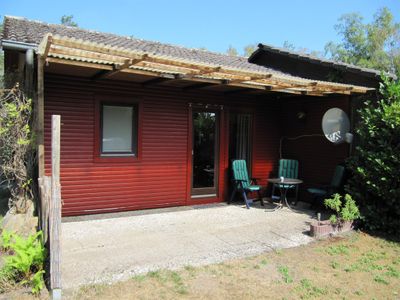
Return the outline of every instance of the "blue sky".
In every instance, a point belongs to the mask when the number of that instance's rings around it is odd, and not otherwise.
[[[396,21],[400,23],[400,0],[332,0],[328,1],[318,0],[243,1],[235,0],[226,1],[210,0],[185,1],[171,0],[105,0],[90,1],[80,0],[59,1],[53,0],[0,0],[0,16],[11,15],[20,16],[52,23],[59,23],[61,15],[73,15],[76,22],[83,28],[125,35],[132,35],[138,38],[163,42],[194,48],[203,47],[213,51],[224,52],[231,45],[241,52],[244,46],[261,42],[281,47],[285,39],[297,47],[306,48],[312,50],[322,51],[326,42],[339,40],[334,28],[338,18],[344,13],[359,12],[369,22],[372,18],[374,13],[380,8],[386,6],[393,12]]]

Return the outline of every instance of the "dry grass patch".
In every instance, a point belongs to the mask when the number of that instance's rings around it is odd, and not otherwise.
[[[187,266],[179,271],[160,270],[143,275],[135,276],[130,280],[110,285],[97,285],[87,286],[77,290],[65,291],[66,299],[254,299],[258,298],[277,299],[314,299],[318,298],[339,299],[395,299],[400,296],[400,243],[392,242],[362,233],[355,233],[345,237],[335,238],[316,242],[310,245],[265,253],[261,255],[202,267]]]

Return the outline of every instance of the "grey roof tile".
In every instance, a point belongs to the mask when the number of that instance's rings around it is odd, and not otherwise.
[[[4,19],[4,27],[2,39],[27,43],[39,44],[44,36],[48,33],[100,43],[112,46],[118,46],[133,50],[139,50],[159,55],[164,55],[181,59],[187,59],[196,62],[217,64],[222,66],[242,69],[247,71],[268,72],[282,74],[282,72],[261,66],[256,65],[248,62],[246,57],[234,56],[227,55],[204,50],[187,48],[153,41],[149,41],[128,37],[120,36],[115,34],[105,33],[73,27],[56,24],[50,24],[38,21],[29,20],[21,17],[6,16]]]

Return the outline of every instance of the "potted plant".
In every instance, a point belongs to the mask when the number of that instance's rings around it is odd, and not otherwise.
[[[359,210],[355,202],[352,198],[351,195],[347,194],[344,197],[344,203],[343,203],[341,194],[334,194],[331,198],[325,199],[324,203],[326,207],[336,212],[330,216],[329,220],[313,222],[310,226],[310,231],[312,236],[319,238],[324,236],[337,233],[350,231],[352,229],[353,221],[359,218],[360,216]]]

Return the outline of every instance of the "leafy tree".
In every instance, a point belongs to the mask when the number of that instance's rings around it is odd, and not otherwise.
[[[4,84],[3,82],[4,72],[4,54],[2,50],[0,50],[0,88],[3,88]],[[2,36],[3,28],[3,23],[0,23],[0,36]]]
[[[400,81],[396,81],[384,77],[380,91],[383,99],[376,101],[367,101],[365,106],[359,111],[361,119],[356,131],[358,135],[359,142],[354,155],[348,161],[348,167],[353,173],[346,188],[359,204],[361,208],[367,228],[383,230],[394,233],[400,233],[400,117]]]
[[[250,44],[244,47],[244,56],[248,57],[251,56],[252,53],[257,49],[257,45],[255,44]]]
[[[295,51],[296,48],[295,45],[287,40],[285,40],[282,47],[285,49],[289,50],[290,51]]]
[[[363,17],[356,13],[346,14],[339,18],[339,22],[335,27],[338,34],[342,36],[342,42],[338,44],[331,42],[327,43],[325,47],[325,55],[331,59],[370,68],[374,68],[380,70],[394,73],[400,71],[400,23],[395,23],[393,16],[388,8],[381,8],[374,16],[372,23],[364,23]]]
[[[230,45],[226,52],[228,55],[233,56],[238,56],[238,52],[237,49]]]
[[[74,21],[73,20],[73,15],[64,15],[62,16],[60,21],[62,25],[64,25],[74,27],[78,27],[78,24]]]
[[[292,43],[286,40],[285,40],[282,47],[283,48],[289,51],[294,51],[300,54],[303,54],[312,56],[317,57],[321,57],[323,56],[321,52],[308,49],[309,48],[301,47],[297,47]]]

